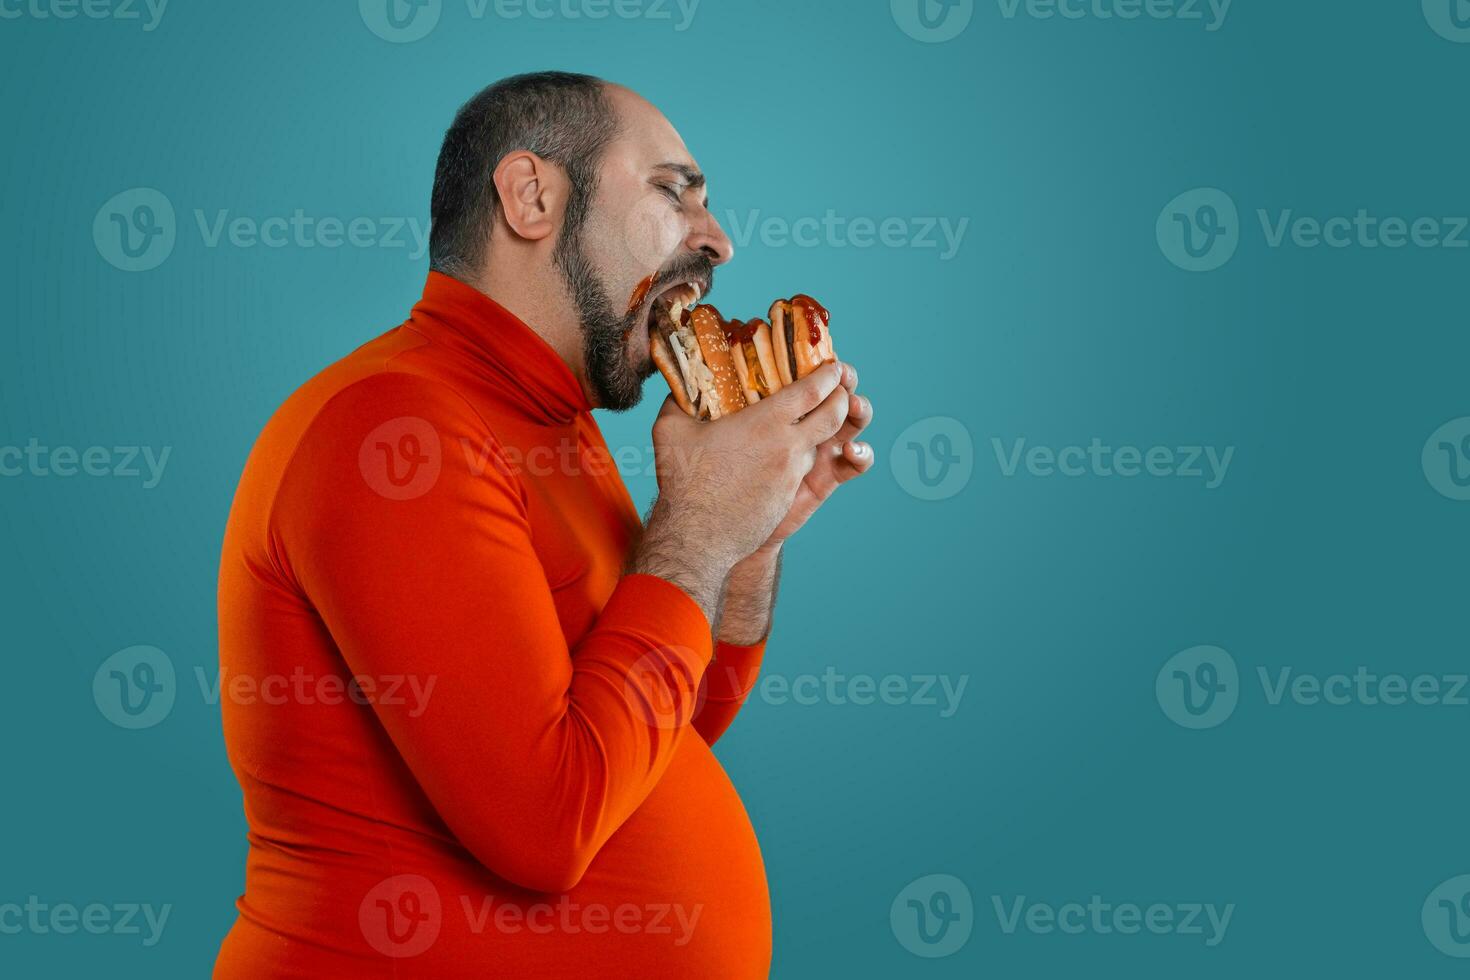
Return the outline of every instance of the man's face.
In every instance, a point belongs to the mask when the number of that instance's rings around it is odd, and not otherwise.
[[[657,109],[630,91],[614,87],[609,93],[619,118],[619,131],[599,162],[598,184],[583,222],[570,218],[556,247],[556,259],[571,292],[584,330],[584,359],[587,380],[599,405],[619,412],[635,406],[641,399],[643,382],[653,373],[648,332],[654,299],[681,283],[694,283],[704,296],[712,288],[714,267],[730,260],[734,248],[710,212],[704,178],[678,134]],[[640,286],[652,276],[654,280],[642,297]]]

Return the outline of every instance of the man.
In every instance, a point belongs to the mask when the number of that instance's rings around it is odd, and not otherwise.
[[[409,320],[311,379],[270,420],[246,464],[225,536],[219,593],[225,737],[250,826],[245,893],[216,965],[216,977],[759,977],[768,974],[771,941],[767,887],[757,841],[736,792],[710,750],[754,684],[770,623],[782,546],[839,484],[871,467],[872,449],[856,439],[872,414],[850,367],[831,364],[770,398],[717,422],[695,423],[666,400],[653,431],[660,496],[643,525],[588,410],[631,408],[651,371],[646,327],[653,298],[684,282],[706,291],[733,248],[709,210],[704,178],[671,124],[633,92],[584,76],[547,72],[499,81],[462,107],[443,143],[432,196],[431,274]],[[648,296],[625,313],[636,285],[657,268]]]

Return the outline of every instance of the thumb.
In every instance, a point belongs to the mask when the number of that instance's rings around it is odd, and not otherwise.
[[[790,423],[798,421],[824,402],[842,379],[841,362],[831,361],[825,363],[812,373],[777,392],[769,401],[780,406],[781,413]]]
[[[661,420],[672,415],[685,415],[672,394],[668,394],[665,398],[663,403],[660,408],[657,418]]]

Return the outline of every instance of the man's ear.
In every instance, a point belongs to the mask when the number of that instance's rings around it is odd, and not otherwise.
[[[500,211],[512,232],[523,239],[535,241],[554,235],[559,228],[566,199],[566,177],[559,167],[529,151],[516,151],[504,157],[495,168],[493,179],[498,195]]]

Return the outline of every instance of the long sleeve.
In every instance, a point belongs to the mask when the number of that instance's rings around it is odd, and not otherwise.
[[[747,646],[719,642],[715,644],[714,656],[704,676],[704,684],[699,696],[700,704],[693,723],[695,729],[711,747],[729,727],[754,688],[757,681],[767,641],[763,640],[756,644]]]
[[[641,804],[660,778],[691,722],[703,674],[712,654],[710,627],[702,611],[682,590],[656,577],[633,575],[620,580],[595,623],[574,647],[568,645],[532,536],[523,490],[503,462],[460,450],[494,444],[494,436],[476,411],[451,388],[408,374],[384,373],[356,382],[332,397],[320,410],[284,472],[271,519],[280,565],[314,606],[352,673],[412,675],[435,686],[418,715],[406,704],[377,704],[375,710],[398,751],[451,831],[482,864],[505,879],[538,891],[566,891],[578,882],[603,844]]]

